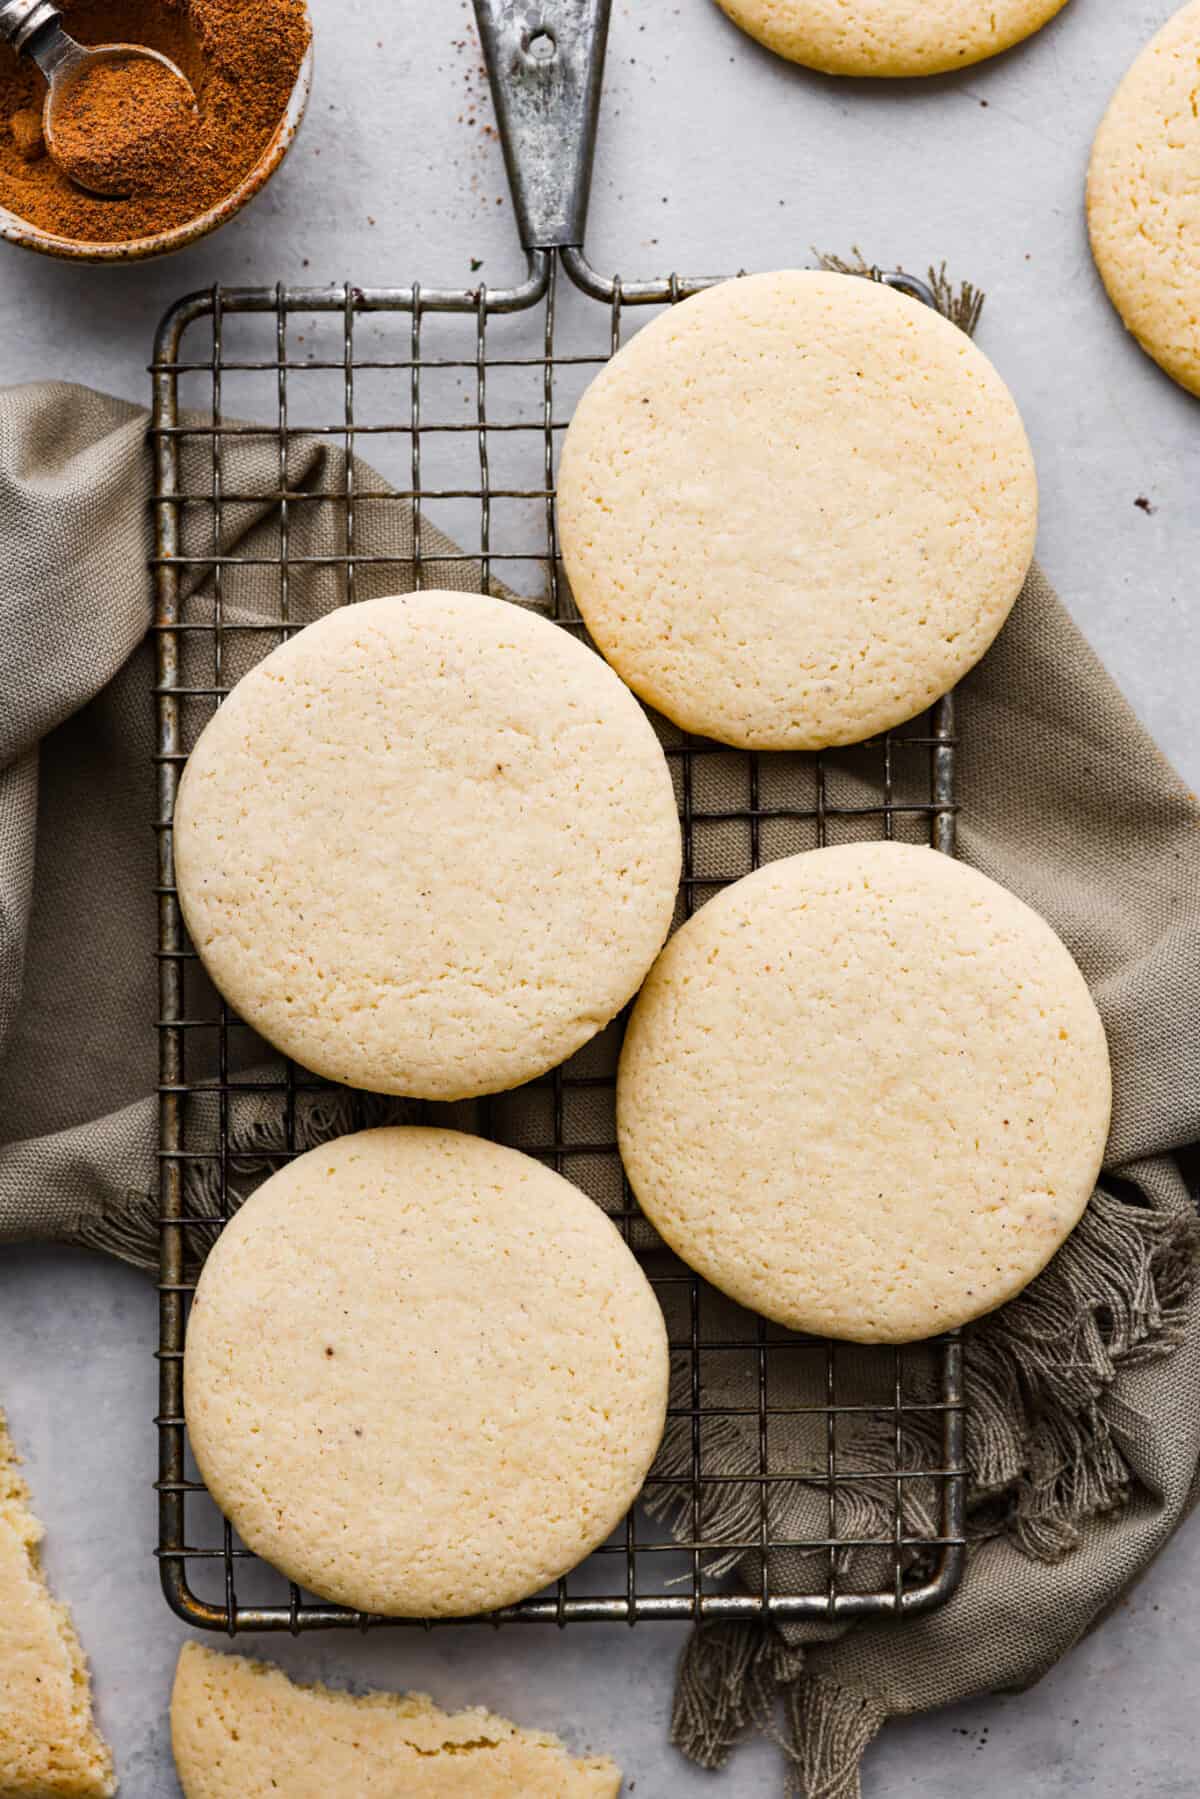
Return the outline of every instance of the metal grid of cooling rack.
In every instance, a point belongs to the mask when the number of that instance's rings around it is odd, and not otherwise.
[[[582,630],[560,567],[554,509],[556,451],[578,393],[630,329],[629,309],[668,306],[707,281],[607,282],[572,250],[532,253],[523,284],[495,290],[223,289],[184,300],[162,322],[153,365],[154,402],[161,1216],[158,1558],[168,1602],[189,1624],[231,1632],[382,1624],[300,1592],[246,1551],[206,1495],[187,1451],[181,1371],[190,1294],[205,1250],[246,1191],[297,1151],[297,1120],[331,1091],[300,1069],[257,1068],[250,1033],[210,989],[185,933],[174,889],[171,822],[178,779],[194,737],[242,670],[320,610],[401,584],[443,586],[448,568],[542,606],[568,629]],[[656,1241],[623,1179],[611,1120],[616,1028],[525,1094],[542,1124],[513,1138],[503,1097],[482,1103],[471,1125],[542,1157],[604,1205],[639,1255],[666,1311],[672,1349],[673,1472],[652,1471],[642,1504],[580,1570],[492,1621],[837,1617],[925,1611],[949,1598],[962,1571],[964,1501],[962,1347],[955,1336],[912,1350],[855,1351],[790,1335],[730,1308]],[[723,884],[781,853],[857,837],[900,837],[954,852],[954,708],[949,697],[925,720],[858,750],[825,756],[748,755],[660,728],[677,787],[685,843],[680,919]],[[892,1453],[856,1466],[855,1432],[869,1419]],[[872,1484],[887,1497],[886,1524],[865,1530],[859,1495]],[[411,518],[411,549],[378,530],[380,508]],[[373,1120],[367,1096],[349,1096],[348,1128]],[[255,1109],[253,1148],[237,1135],[241,1107]],[[934,1453],[909,1454],[906,1434],[917,1424]],[[406,1115],[433,1120],[444,1109],[422,1106]]]

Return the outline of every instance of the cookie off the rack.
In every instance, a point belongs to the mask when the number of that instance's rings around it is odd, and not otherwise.
[[[729,17],[750,35],[781,56],[820,71],[843,76],[900,78],[952,72],[1003,52],[1034,33],[1062,10],[1068,0],[934,0],[807,0],[717,0]]]
[[[561,1741],[546,1732],[522,1729],[478,1706],[447,1715],[424,1695],[375,1692],[359,1695],[315,1685],[296,1685],[279,1669],[238,1655],[220,1654],[188,1642],[181,1651],[173,1691],[171,1717],[174,1757],[186,1799],[334,1799],[467,1799],[618,1799],[622,1775],[606,1757],[572,1758]]]
[[[1128,330],[1169,375],[1193,393],[1200,394],[1200,129],[1197,119],[1197,72],[1200,65],[1200,0],[1193,0],[1166,24],[1139,56],[1118,89],[1098,131],[1090,162],[1087,191],[1088,222],[1094,257],[1110,297]]]
[[[640,706],[599,656],[542,616],[494,597],[431,591],[343,607],[301,632],[245,675],[199,737],[184,773],[175,810],[174,849],[180,901],[193,942],[215,984],[246,1022],[284,1053],[320,1075],[369,1090],[447,1101],[515,1086],[562,1062],[609,1022],[634,993],[670,928],[680,867],[680,832],[667,760]]]
[[[184,1395],[190,1442],[207,1488],[248,1547],[319,1597],[373,1613],[400,1616],[466,1616],[516,1603],[565,1574],[606,1538],[634,1501],[661,1440],[667,1405],[668,1351],[664,1319],[649,1282],[613,1224],[589,1198],[540,1162],[497,1144],[446,1130],[397,1126],[350,1135],[299,1157],[265,1183],[222,1231],[200,1277],[186,1337]]]
[[[963,1324],[1011,1299],[1040,1271],[1077,1223],[1094,1189],[1110,1123],[1111,1081],[1104,1029],[1082,975],[1053,930],[1008,890],[930,848],[870,843],[810,851],[766,866],[712,898],[673,938],[646,982],[626,1035],[618,1082],[618,1130],[625,1167],[642,1209],[683,1260],[739,1302],[791,1328],[861,1342],[912,1342]]]
[[[857,742],[917,715],[951,688],[988,648],[1011,610],[1033,558],[1038,491],[1032,455],[1015,403],[994,368],[966,335],[932,309],[879,283],[848,275],[802,271],[758,275],[712,288],[660,314],[619,352],[586,391],[566,436],[559,479],[559,535],[574,596],[597,645],[640,696],[686,730],[749,749],[811,749]]]
[[[30,1494],[18,1471],[19,1460],[0,1411],[0,1796],[11,1799],[107,1799],[118,1791],[111,1751],[98,1733],[93,1719],[88,1665],[66,1607],[53,1598],[44,1581],[39,1550],[44,1530],[30,1510]]]

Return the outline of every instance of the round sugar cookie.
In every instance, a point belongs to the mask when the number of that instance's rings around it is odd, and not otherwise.
[[[1200,0],[1193,0],[1162,29],[1134,63],[1116,93],[1096,136],[1090,164],[1087,189],[1088,222],[1094,256],[1111,300],[1124,323],[1143,348],[1170,376],[1193,393],[1200,393],[1200,128],[1196,113],[1200,49]]]
[[[772,51],[792,61],[833,75],[899,78],[952,72],[1003,52],[1036,32],[1066,6],[1066,0],[817,0],[815,0],[718,0],[718,4],[737,25]]]
[[[184,1376],[186,1418],[194,1456],[211,1494],[247,1544],[296,1583],[325,1599],[369,1612],[398,1616],[467,1615],[515,1603],[567,1572],[608,1536],[639,1492],[662,1435],[669,1382],[665,1323],[649,1283],[612,1223],[591,1200],[545,1166],[517,1152],[458,1132],[396,1126],[355,1134],[303,1155],[265,1183],[222,1232],[202,1272],[188,1324]]]
[[[1041,1270],[1078,1221],[1093,1190],[1108,1132],[1112,1088],[1103,1026],[1081,975],[1051,927],[995,882],[930,849],[879,842],[808,852],[768,866],[718,894],[677,933],[657,962],[634,1009],[619,1068],[618,1123],[622,1157],[638,1201],[669,1245],[710,1282],[750,1308],[793,1329],[862,1342],[916,1341],[961,1324],[1011,1299]]]
[[[958,328],[920,303],[863,277],[806,271],[758,275],[714,287],[661,314],[626,345],[586,391],[566,437],[558,485],[562,550],[574,594],[596,644],[640,696],[687,730],[745,748],[808,749],[856,742],[915,716],[952,687],[989,647],[1012,607],[1032,561],[1038,491],[1031,450],[1013,399],[988,360]]]
[[[680,835],[670,773],[662,749],[636,700],[597,655],[547,619],[498,598],[427,591],[340,608],[274,651],[239,683],[203,732],[187,764],[176,803],[174,841],[178,890],[189,933],[214,982],[241,1017],[284,1053],[322,1076],[370,1090],[445,1101],[510,1088],[562,1062],[609,1022],[634,993],[670,928],[680,869]]]

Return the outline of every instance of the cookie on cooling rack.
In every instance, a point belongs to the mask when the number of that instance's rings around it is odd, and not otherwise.
[[[1008,49],[1036,32],[1063,8],[1067,0],[942,0],[931,5],[928,0],[717,0],[728,16],[752,37],[788,60],[834,75],[895,78],[939,74],[972,65]]]
[[[809,271],[765,274],[717,286],[659,315],[621,350],[585,393],[566,437],[559,480],[559,522],[564,559],[576,600],[598,646],[639,695],[685,729],[748,749],[811,749],[856,742],[915,716],[952,687],[989,647],[1012,607],[1033,558],[1038,492],[1031,451],[1013,399],[986,357],[946,318],[883,285],[854,276]]]
[[[1200,237],[1195,226],[1200,203],[1200,130],[1196,118],[1197,68],[1200,63],[1200,0],[1193,0],[1169,22],[1140,55],[1118,89],[1096,136],[1090,164],[1087,192],[1088,223],[1094,256],[1110,297],[1125,324],[1143,348],[1170,376],[1193,393],[1200,393]]]
[[[598,655],[542,616],[497,598],[430,591],[340,608],[274,651],[239,683],[199,738],[180,783],[173,846],[180,901],[192,939],[215,984],[243,1019],[294,1060],[325,1077],[370,1090],[446,1101],[514,1087],[562,1062],[613,1018],[636,990],[670,928],[680,869],[680,831],[667,760],[640,706]]]
[[[275,1667],[187,1643],[180,1654],[170,1709],[174,1755],[185,1799],[312,1799],[371,1794],[381,1799],[448,1799],[474,1793],[482,1799],[617,1799],[622,1776],[613,1762],[600,1756],[574,1760],[556,1736],[518,1727],[479,1707],[446,1715],[425,1695],[376,1692],[359,1696],[317,1685],[296,1685]]]
[[[677,1253],[713,1284],[747,1306],[791,1328],[862,1342],[906,1342],[934,1335],[993,1309],[1028,1285],[1079,1221],[1099,1172],[1109,1121],[1112,1088],[1104,1030],[1080,971],[1052,929],[1014,896],[984,876],[930,849],[876,842],[812,851],[769,865],[711,899],[673,938],[644,985],[626,1037],[618,1081],[618,1131],[625,1166],[642,1209]]]
[[[544,1165],[511,1149],[447,1130],[395,1127],[351,1135],[304,1155],[269,1179],[222,1232],[201,1275],[187,1330],[184,1381],[189,1440],[208,1490],[250,1548],[319,1597],[376,1614],[456,1617],[499,1608],[534,1593],[573,1567],[609,1535],[639,1491],[664,1431],[669,1357],[664,1319],[649,1283],[612,1223],[592,1201]]]

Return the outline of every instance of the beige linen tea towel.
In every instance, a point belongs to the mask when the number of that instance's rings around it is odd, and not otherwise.
[[[972,1333],[968,1353],[974,1554],[961,1593],[943,1613],[896,1628],[872,1623],[830,1642],[714,1630],[698,1633],[683,1666],[674,1732],[685,1751],[717,1765],[741,1730],[782,1701],[785,1745],[801,1790],[819,1799],[850,1799],[863,1747],[884,1718],[1038,1678],[1145,1567],[1193,1505],[1200,1454],[1200,1303],[1192,1296],[1196,1226],[1180,1158],[1200,1139],[1200,835],[1196,805],[1139,726],[1036,570],[999,643],[961,692],[961,853],[1035,905],[1062,934],[1083,966],[1108,1027],[1116,1072],[1116,1117],[1104,1187],[1077,1236],[1027,1296]],[[39,1238],[102,1248],[152,1270],[156,1254],[154,855],[149,579],[151,470],[143,414],[120,402],[54,382],[0,394],[0,1242]],[[363,596],[412,586],[410,520],[398,504],[364,512],[361,574]],[[277,475],[277,448],[266,436],[230,442],[229,491],[269,496]],[[314,493],[343,490],[342,453],[317,438],[292,443],[291,479]],[[227,508],[224,551],[270,543],[275,520],[268,499]],[[296,563],[292,610],[301,623],[336,602],[330,571]],[[314,1141],[349,1124],[348,1104],[338,1095],[309,1101],[302,1127]],[[311,507],[298,556],[330,550],[333,508]],[[241,591],[247,611],[274,612],[276,577],[266,568]],[[440,585],[478,585],[474,564],[449,562],[426,573]],[[270,1147],[269,1130],[254,1112],[234,1121],[241,1143]]]

